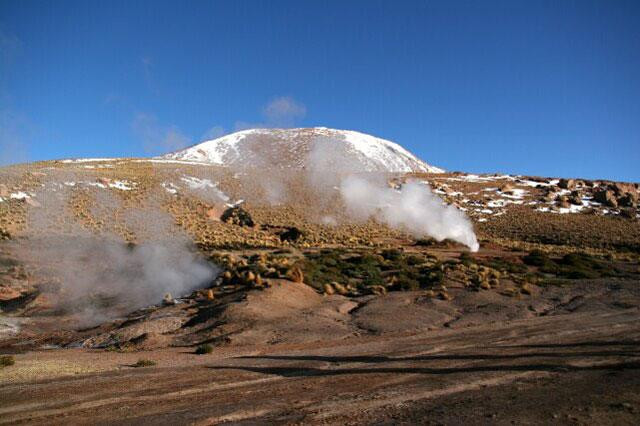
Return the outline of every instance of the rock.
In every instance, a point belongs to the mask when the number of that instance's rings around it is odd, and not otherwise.
[[[513,192],[514,188],[513,186],[509,184],[504,184],[506,185],[503,185],[499,188],[500,192],[508,194]]]
[[[558,187],[559,187],[563,189],[573,189],[576,185],[576,183],[574,179],[563,179],[565,178],[559,180]]]
[[[332,282],[331,284],[337,293],[344,296],[348,294],[348,291],[346,287],[336,282]]]
[[[288,279],[289,279],[294,282],[299,283],[303,283],[304,279],[304,277],[303,273],[301,269],[296,267],[289,270],[286,275]]]
[[[560,196],[556,199],[558,207],[563,208],[570,208],[570,203],[566,196]]]
[[[611,189],[617,194],[615,195],[622,195],[628,193],[634,193],[638,192],[634,184],[628,183],[617,182],[610,185]]]
[[[438,294],[438,298],[445,301],[449,301],[453,299],[452,296],[450,296],[448,292],[444,291],[440,291]]]
[[[261,287],[264,285],[264,282],[260,274],[256,274],[255,280],[254,283],[256,286]]]
[[[324,293],[328,295],[333,295],[335,292],[333,286],[330,284],[324,284],[323,289],[324,289]]]
[[[291,227],[284,231],[279,234],[280,241],[284,241],[294,242],[296,241],[304,235],[302,231],[295,227]]]
[[[581,194],[577,191],[573,191],[570,196],[568,200],[571,204],[576,205],[582,205],[582,199]]]
[[[623,195],[617,199],[618,205],[624,207],[636,207],[638,204],[638,194],[635,192],[630,192]]]
[[[173,298],[170,293],[166,293],[163,298],[162,303],[162,304],[168,306],[177,304],[175,303],[177,302]]]
[[[594,201],[598,202],[602,204],[611,207],[616,208],[618,207],[618,203],[616,199],[613,191],[608,189],[604,189],[606,190],[602,190],[594,192]]]
[[[232,224],[240,226],[250,227],[254,227],[255,223],[250,215],[247,211],[242,208],[238,206],[234,206],[226,209],[222,214],[220,218],[223,222]]]
[[[5,302],[5,301],[9,301],[21,297],[21,292],[13,288],[6,286],[0,286],[0,301]]]
[[[620,216],[625,218],[632,219],[636,219],[636,210],[633,208],[624,208],[620,210]]]
[[[7,198],[5,197],[9,197],[10,193],[7,186],[4,184],[0,184],[0,197]]]
[[[383,295],[387,294],[387,288],[381,285],[375,285],[371,287],[371,290],[372,294],[379,295]]]

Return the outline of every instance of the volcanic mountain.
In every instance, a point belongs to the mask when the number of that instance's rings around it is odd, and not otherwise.
[[[270,129],[253,129],[241,131],[195,145],[185,149],[162,156],[162,159],[190,161],[223,165],[233,167],[251,167],[306,168],[309,161],[326,157],[323,153],[330,152],[332,158],[339,158],[355,171],[374,172],[416,172],[441,173],[443,170],[425,163],[396,143],[359,132],[316,127],[316,128]]]

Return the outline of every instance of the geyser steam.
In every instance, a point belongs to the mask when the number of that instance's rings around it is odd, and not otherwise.
[[[330,195],[338,188],[348,215],[357,220],[363,221],[372,218],[393,228],[407,231],[417,238],[428,236],[440,241],[448,238],[466,245],[473,251],[477,251],[479,246],[472,224],[463,211],[451,205],[445,205],[439,197],[431,192],[429,186],[417,181],[409,181],[399,190],[389,187],[383,173],[367,173],[363,164],[350,164],[347,159],[344,142],[324,137],[318,137],[313,142],[308,159],[307,182],[314,191],[319,210],[324,208]]]
[[[427,185],[414,181],[409,181],[399,190],[389,187],[382,183],[356,176],[349,176],[343,180],[340,186],[340,191],[346,206],[347,212],[360,220],[365,220],[373,218],[393,228],[404,230],[417,237],[431,236],[439,241],[446,239],[450,239],[466,245],[474,252],[480,248],[471,223],[464,213],[452,205],[444,205],[441,199],[432,193]]]
[[[127,313],[133,310],[160,302],[164,294],[169,293],[175,296],[185,295],[211,281],[216,272],[211,265],[196,258],[181,239],[163,239],[144,242],[138,245],[128,245],[112,236],[99,237],[85,233],[84,235],[35,237],[22,244],[17,251],[26,255],[28,261],[49,277],[54,277],[59,286],[55,296],[55,307],[78,315],[82,320],[97,322]]]
[[[51,173],[50,179],[38,193],[42,207],[29,210],[26,237],[13,243],[13,251],[21,261],[32,267],[53,307],[75,315],[81,325],[91,325],[126,314],[136,309],[159,303],[167,292],[178,298],[210,283],[218,272],[215,267],[198,257],[188,236],[174,225],[172,218],[151,200],[147,200],[147,208],[133,209],[125,207],[119,198],[103,190],[93,190],[94,202],[90,207],[91,215],[102,223],[103,227],[99,234],[94,233],[75,220],[69,204],[76,187],[81,186],[78,177],[71,174]],[[135,239],[136,244],[128,244],[123,237],[123,229]]]

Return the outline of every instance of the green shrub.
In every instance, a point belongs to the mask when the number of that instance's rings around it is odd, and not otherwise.
[[[469,252],[462,252],[459,257],[459,259],[460,263],[461,263],[467,267],[468,267],[475,262],[473,257],[471,256]]]
[[[529,254],[523,257],[523,260],[525,264],[538,267],[541,272],[547,273],[558,274],[558,269],[557,264],[552,260],[549,257],[545,252],[535,249],[537,250],[532,250]]]
[[[195,353],[199,355],[209,354],[213,352],[213,346],[209,344],[202,344],[204,345],[200,345],[196,348]]]
[[[398,249],[387,249],[382,251],[381,255],[387,260],[391,261],[395,261],[399,260],[402,255],[402,251]]]
[[[545,253],[539,250],[534,250],[522,259],[526,264],[538,267],[539,271],[545,273],[568,279],[591,279],[615,276],[619,276],[620,272],[613,266],[588,254],[580,252],[569,253],[556,260],[552,259]]]
[[[140,367],[148,367],[155,366],[156,364],[156,362],[152,360],[144,359],[140,359],[132,366],[137,368]]]
[[[8,355],[2,355],[4,356],[0,356],[0,368],[11,366],[15,364],[15,360],[14,356]]]

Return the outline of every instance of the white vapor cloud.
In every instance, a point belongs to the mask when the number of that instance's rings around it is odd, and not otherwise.
[[[263,109],[263,114],[267,122],[270,126],[281,127],[291,127],[299,120],[305,117],[307,111],[305,105],[288,96],[284,96],[280,97],[277,97],[270,101]]]
[[[340,191],[349,214],[356,219],[363,220],[373,218],[394,228],[406,231],[418,238],[428,236],[440,241],[448,239],[462,243],[475,252],[480,248],[471,222],[462,211],[451,205],[445,205],[437,195],[433,194],[427,185],[414,181],[409,181],[399,190],[389,187],[383,182],[375,182],[374,180],[352,175],[344,179],[340,186]]]
[[[238,120],[234,122],[233,131],[239,131],[258,128],[286,128],[295,127],[298,122],[306,116],[307,111],[306,106],[293,98],[289,96],[280,96],[274,98],[261,108],[261,112],[263,117],[263,121],[255,122],[252,121]],[[223,127],[219,125],[215,125],[205,132],[202,138],[204,140],[212,140],[223,136],[227,133]]]
[[[192,144],[191,139],[182,133],[175,125],[167,126],[162,126],[154,115],[143,113],[137,113],[132,123],[133,132],[141,139],[144,149],[151,153],[164,153],[182,149]]]
[[[223,127],[221,126],[213,126],[204,133],[202,137],[203,140],[210,140],[215,139],[221,137],[225,135],[225,131]]]

